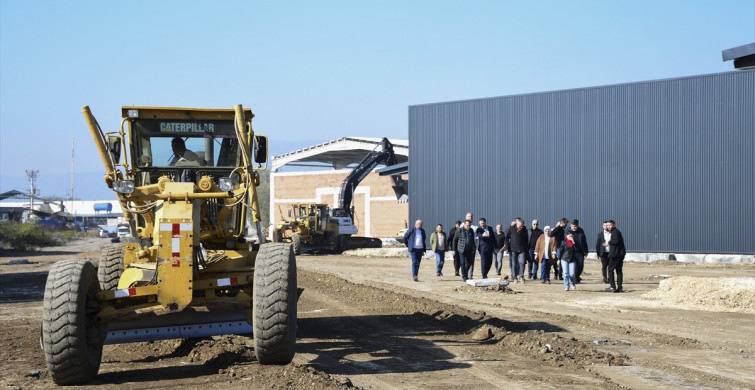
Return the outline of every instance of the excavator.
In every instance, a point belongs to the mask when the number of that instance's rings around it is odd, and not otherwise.
[[[389,166],[398,163],[391,143],[387,138],[383,138],[378,145],[363,158],[357,166],[353,168],[341,184],[338,207],[332,208],[325,204],[310,203],[292,205],[288,217],[283,215],[283,211],[279,208],[281,223],[274,231],[273,239],[277,242],[287,242],[291,243],[296,254],[318,250],[322,250],[338,253],[348,249],[363,248],[378,248],[382,246],[381,240],[376,238],[354,236],[359,232],[354,222],[354,209],[352,203],[356,188],[367,175],[380,164]],[[406,202],[408,198],[405,181],[398,175],[391,176],[393,183],[393,189],[399,202]]]

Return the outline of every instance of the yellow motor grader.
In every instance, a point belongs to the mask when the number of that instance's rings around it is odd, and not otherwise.
[[[274,230],[273,238],[274,242],[287,242],[291,244],[296,255],[309,251],[323,250],[340,253],[344,250],[367,245],[372,242],[372,247],[380,247],[381,240],[365,237],[354,237],[350,235],[357,233],[357,228],[346,215],[340,216],[332,215],[334,210],[325,204],[309,203],[305,204],[292,204],[289,213],[289,219],[285,217],[279,206],[281,222]]]
[[[105,168],[105,183],[116,193],[133,237],[129,242],[105,248],[97,268],[86,260],[67,260],[56,263],[50,270],[45,289],[41,340],[50,376],[56,384],[64,385],[86,382],[97,374],[102,356],[103,345],[174,338],[204,337],[225,334],[253,334],[255,355],[261,364],[287,364],[295,354],[297,303],[297,280],[295,255],[289,243],[264,243],[256,189],[259,184],[258,170],[265,169],[267,162],[267,137],[253,134],[251,110],[238,105],[233,109],[211,109],[144,107],[123,107],[120,130],[104,133],[88,107],[81,108]]]

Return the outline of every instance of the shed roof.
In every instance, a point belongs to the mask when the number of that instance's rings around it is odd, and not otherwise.
[[[0,193],[0,200],[3,200],[9,198],[19,198],[23,196],[29,197],[28,196],[27,194],[20,191],[15,190],[11,190],[6,192]]]
[[[275,172],[283,166],[304,166],[324,168],[340,169],[360,162],[367,153],[379,146],[382,138],[362,137],[344,137],[272,157],[272,171]],[[398,139],[388,139],[393,145],[394,153],[398,163],[408,162],[408,140]]]
[[[722,51],[722,57],[723,61],[734,60],[734,65],[736,69],[747,69],[755,67],[755,42],[752,43],[732,48]]]

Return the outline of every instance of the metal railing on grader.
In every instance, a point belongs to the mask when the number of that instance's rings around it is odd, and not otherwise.
[[[259,184],[259,170],[267,168],[267,137],[253,134],[252,125],[253,112],[238,105],[233,109],[197,109],[150,107],[123,107],[120,131],[104,133],[88,107],[81,108],[105,167],[105,182],[116,194],[130,227],[133,241],[105,248],[97,268],[89,261],[71,260],[57,262],[50,270],[45,289],[41,340],[50,376],[55,383],[63,385],[86,382],[96,376],[101,362],[103,345],[163,339],[199,337],[226,334],[253,334],[255,355],[261,364],[287,364],[294,357],[298,293],[295,255],[289,243],[264,243],[256,189]]]

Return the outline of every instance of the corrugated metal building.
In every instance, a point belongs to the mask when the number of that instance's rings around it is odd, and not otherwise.
[[[469,210],[477,217],[486,217],[490,226],[501,221],[505,226],[515,217],[541,220],[541,228],[563,217],[579,219],[592,247],[604,219],[615,219],[631,252],[710,253],[755,253],[755,71],[739,71],[716,74],[540,93],[409,106],[410,184],[410,221],[421,218],[431,230],[437,222],[447,227]]]

